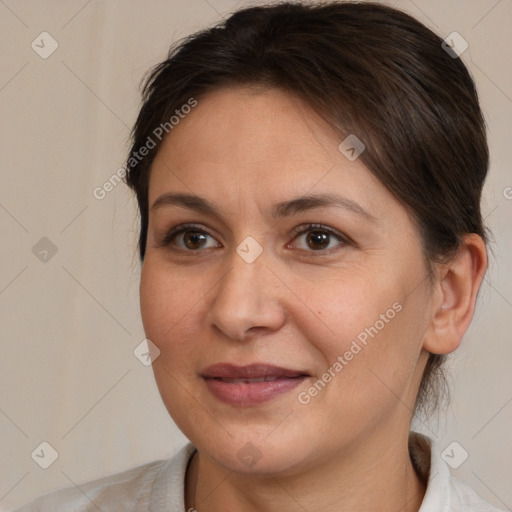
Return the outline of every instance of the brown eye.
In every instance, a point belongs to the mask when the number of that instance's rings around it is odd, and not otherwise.
[[[206,237],[204,233],[191,231],[185,231],[182,239],[185,246],[189,249],[193,250],[201,248],[205,241]]]
[[[310,231],[306,238],[306,242],[311,249],[318,250],[325,249],[329,244],[330,234],[322,231]]]
[[[347,237],[321,225],[315,225],[311,224],[306,226],[307,227],[302,226],[295,229],[296,237],[293,239],[302,242],[295,245],[299,248],[310,253],[320,253],[317,255],[327,254],[338,248],[350,245],[350,239]]]
[[[210,234],[203,230],[193,225],[180,225],[170,230],[161,242],[159,246],[164,247],[170,246],[170,248],[177,249],[182,251],[197,252],[205,248],[218,247],[218,245]],[[208,246],[208,238],[213,241]]]

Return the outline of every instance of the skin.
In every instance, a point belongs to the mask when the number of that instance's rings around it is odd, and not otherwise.
[[[487,264],[485,245],[478,235],[466,236],[459,257],[447,264],[436,265],[433,284],[427,278],[420,236],[406,210],[366,168],[360,158],[350,162],[339,150],[340,136],[302,100],[280,90],[230,86],[205,95],[164,141],[152,165],[149,189],[150,212],[147,244],[140,285],[142,318],[146,335],[162,351],[153,364],[156,381],[165,406],[176,423],[198,450],[188,469],[186,480],[186,509],[265,511],[285,510],[332,511],[418,511],[426,489],[409,460],[407,444],[413,407],[429,352],[448,353],[456,349],[472,318],[476,296]],[[311,376],[296,388],[256,407],[237,407],[218,401],[209,391],[199,373],[204,367],[221,362],[243,365],[259,362],[305,371]],[[298,402],[298,394],[309,389],[366,328],[372,326],[395,302],[403,307],[306,406]],[[347,208],[329,206],[307,210],[277,219],[270,215],[274,204],[307,194],[336,193],[358,203],[374,220]],[[222,218],[173,204],[151,209],[156,199],[168,192],[195,194],[215,204]],[[160,243],[170,229],[190,221],[205,235],[199,242],[183,232],[165,246]],[[247,263],[235,250],[248,235],[254,238],[264,251],[253,263]],[[350,239],[347,243],[332,233],[324,245],[313,237],[317,227],[297,236],[293,229],[315,222]],[[250,441],[261,458],[252,467],[243,464],[236,454]]]

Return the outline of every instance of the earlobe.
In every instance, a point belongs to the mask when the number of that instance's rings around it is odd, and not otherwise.
[[[459,252],[453,260],[439,266],[437,274],[432,304],[432,318],[424,340],[423,348],[432,354],[449,354],[458,348],[467,329],[473,317],[477,294],[487,268],[487,252],[485,243],[479,235],[473,233],[464,236]]]

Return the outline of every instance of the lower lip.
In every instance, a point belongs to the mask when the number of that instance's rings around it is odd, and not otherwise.
[[[249,383],[231,383],[212,378],[205,378],[205,381],[211,393],[220,400],[231,405],[244,406],[249,406],[261,404],[291,390],[304,381],[306,376],[292,378],[280,378],[272,381]]]

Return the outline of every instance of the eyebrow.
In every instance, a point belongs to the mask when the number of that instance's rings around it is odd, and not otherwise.
[[[312,194],[277,203],[272,207],[271,214],[273,218],[282,218],[317,208],[334,206],[339,207],[357,214],[372,222],[377,222],[378,219],[363,208],[356,202],[348,198],[336,194],[328,193],[321,194]],[[166,206],[179,206],[190,209],[215,217],[223,222],[222,214],[219,209],[206,199],[197,195],[184,193],[165,193],[156,199],[149,210],[153,211]]]

